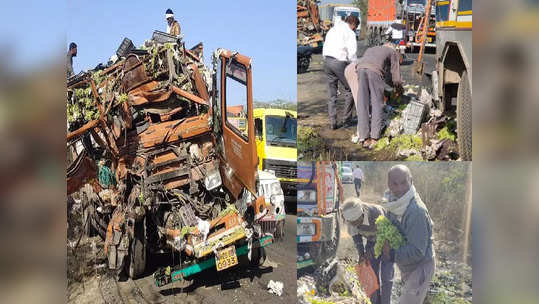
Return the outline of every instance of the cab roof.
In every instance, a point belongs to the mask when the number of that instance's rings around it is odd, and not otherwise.
[[[276,116],[283,116],[287,115],[285,113],[287,112],[291,114],[294,118],[297,118],[297,112],[295,111],[282,109],[268,108],[257,108],[253,110],[254,117],[259,117],[271,115]]]

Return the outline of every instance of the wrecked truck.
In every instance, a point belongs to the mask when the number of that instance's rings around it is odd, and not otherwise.
[[[247,255],[251,264],[258,265],[265,259],[264,247],[272,243],[273,235],[262,232],[259,220],[267,214],[265,198],[257,195],[258,179],[252,96],[251,58],[221,48],[213,53],[213,69],[209,69],[203,64],[202,44],[188,50],[181,40],[171,39],[165,42],[160,41],[155,38],[146,41],[141,48],[118,54],[117,60],[68,81],[67,92],[68,132],[67,136],[68,158],[72,160],[67,169],[67,194],[79,195],[82,205],[86,233],[98,233],[105,241],[104,248],[110,269],[118,275],[124,271],[133,279],[145,273],[148,258],[153,254],[172,253],[180,264],[154,272],[155,283],[159,286],[179,280],[213,266],[219,271],[238,264],[238,256]],[[242,102],[246,110],[246,128],[240,130],[231,123],[225,109]]]

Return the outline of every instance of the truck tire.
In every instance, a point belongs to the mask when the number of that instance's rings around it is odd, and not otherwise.
[[[139,277],[144,273],[146,266],[147,255],[145,241],[145,220],[144,220],[135,224],[134,238],[131,241],[129,253],[128,264],[128,274],[131,279],[135,279]]]
[[[308,68],[309,68],[311,56],[300,56],[298,59],[298,65],[297,69],[298,69],[297,73],[300,74],[307,72]]]
[[[92,206],[88,205],[84,208],[83,215],[83,229],[85,236],[90,237],[92,237],[96,235],[95,230],[93,226],[93,220],[92,218],[93,210]]]
[[[266,254],[265,249],[264,247],[258,247],[252,249],[250,265],[254,267],[257,267],[261,265],[265,262],[266,258]]]
[[[468,78],[467,71],[464,71],[459,84],[457,96],[457,131],[458,139],[457,137],[460,158],[465,161],[472,161],[472,98]]]
[[[284,237],[284,226],[285,222],[283,219],[282,221],[278,221],[276,224],[275,237],[275,239],[282,241]]]
[[[91,192],[93,193],[92,188],[88,187],[84,187],[80,192],[81,201],[81,205],[83,209],[82,216],[82,230],[86,237],[92,237],[96,235],[96,231],[94,228],[94,223],[93,218],[95,210],[93,204],[91,200]]]

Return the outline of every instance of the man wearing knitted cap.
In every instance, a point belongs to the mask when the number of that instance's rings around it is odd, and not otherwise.
[[[169,8],[168,10],[167,8],[165,15],[167,22],[167,33],[171,35],[176,36],[180,35],[181,31],[179,23],[174,19],[174,15],[172,10]]]
[[[372,294],[370,300],[372,304],[389,304],[391,299],[391,295],[394,273],[394,263],[389,260],[382,260],[381,256],[375,259],[374,248],[376,241],[377,230],[375,222],[379,215],[386,215],[386,211],[379,205],[363,203],[358,197],[350,197],[345,200],[340,209],[340,212],[348,228],[349,233],[351,234],[359,254],[359,259],[358,264],[368,260],[377,277],[380,288],[376,292]],[[366,248],[364,248],[363,242],[363,238],[367,238]]]
[[[387,210],[389,215],[396,217],[397,221],[396,225],[405,238],[406,243],[398,249],[391,249],[387,240],[383,245],[383,261],[393,261],[398,265],[404,285],[399,304],[410,304],[423,303],[430,283],[433,277],[435,269],[433,241],[433,224],[428,211],[412,183],[412,176],[409,168],[404,165],[395,165],[388,171],[388,190],[385,195],[388,202],[382,205]]]

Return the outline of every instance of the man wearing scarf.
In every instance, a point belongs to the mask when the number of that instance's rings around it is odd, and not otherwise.
[[[382,260],[381,256],[375,259],[374,248],[376,241],[377,228],[375,222],[379,215],[386,215],[386,211],[379,205],[363,203],[358,197],[350,197],[345,200],[340,209],[340,213],[344,219],[349,232],[353,239],[359,254],[359,259],[358,264],[368,260],[377,277],[380,288],[376,292],[371,295],[370,300],[372,304],[389,304],[391,299],[391,292],[393,283],[394,271],[394,262],[389,260]],[[363,238],[367,238],[366,248],[364,248],[363,242]]]
[[[383,205],[386,210],[397,219],[398,228],[406,240],[406,244],[395,250],[390,248],[388,240],[385,243],[383,249],[383,259],[387,261],[393,261],[399,266],[404,287],[398,303],[405,304],[412,304],[423,303],[430,283],[433,277],[435,268],[435,256],[432,237],[433,224],[427,209],[412,183],[412,177],[409,168],[403,165],[395,165],[388,171],[388,190],[385,195],[388,202]]]
[[[174,19],[174,15],[172,10],[170,8],[166,10],[166,14],[165,15],[167,22],[167,33],[171,35],[176,36],[180,35],[181,31],[179,23]]]

